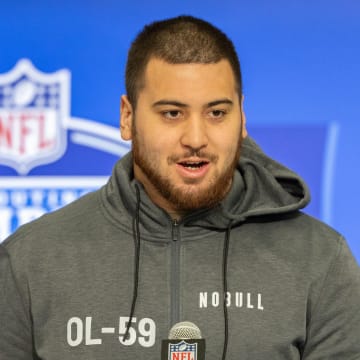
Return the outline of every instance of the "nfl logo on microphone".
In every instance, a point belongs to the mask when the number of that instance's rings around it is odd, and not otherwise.
[[[182,341],[176,344],[169,344],[169,356],[168,360],[197,360],[197,344],[195,343],[190,344],[184,341]]]

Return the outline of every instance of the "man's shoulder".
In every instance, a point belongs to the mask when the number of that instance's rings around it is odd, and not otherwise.
[[[99,211],[101,213],[99,195],[100,190],[89,193],[61,208],[52,212],[43,215],[37,219],[21,226],[10,236],[1,245],[6,248],[9,253],[11,253],[23,250],[26,251],[40,246],[44,246],[44,242],[49,243],[53,241],[60,242],[64,239],[70,238],[69,234],[75,231],[85,230],[90,222],[94,222],[94,219],[98,217]]]
[[[285,237],[295,256],[299,258],[303,264],[307,264],[307,266],[311,267],[310,263],[318,267],[322,265],[326,267],[336,258],[340,250],[346,242],[342,234],[325,222],[303,212],[299,212],[291,221],[284,221],[278,230],[281,236]]]
[[[330,239],[336,242],[343,236],[340,233],[330,225],[323,221],[300,210],[292,211],[292,212],[276,214],[271,214],[263,218],[257,218],[254,222],[255,226],[260,226],[265,225],[264,230],[268,231],[270,227],[272,229],[271,233],[276,234],[282,234],[294,238],[311,240],[315,237],[321,239]]]
[[[299,226],[304,226],[305,230],[307,229],[308,231],[313,232],[316,234],[323,234],[331,237],[335,239],[335,240],[342,236],[338,231],[329,224],[328,224],[324,221],[306,213],[305,212],[299,211],[299,216],[298,218],[299,222]]]
[[[297,211],[291,213],[269,216],[265,222],[257,221],[250,225],[249,232],[250,236],[255,233],[258,234],[256,238],[256,243],[267,248],[267,251],[283,259],[294,267],[297,263],[301,268],[308,267],[307,271],[313,266],[320,266],[327,267],[337,255],[340,249],[346,241],[340,233],[324,222],[316,218],[301,211]]]

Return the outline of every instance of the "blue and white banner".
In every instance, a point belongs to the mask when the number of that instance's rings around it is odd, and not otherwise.
[[[41,72],[27,59],[21,59],[11,71],[0,75],[0,241],[2,241],[21,225],[37,218],[47,212],[55,210],[71,202],[86,193],[95,190],[106,182],[110,171],[116,160],[129,150],[130,144],[121,141],[118,129],[94,121],[70,116],[70,71],[65,69],[48,74]]]

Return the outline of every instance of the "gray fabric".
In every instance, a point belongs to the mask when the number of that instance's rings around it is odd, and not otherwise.
[[[219,206],[209,210],[199,210],[187,216],[176,226],[166,213],[152,203],[140,185],[133,179],[131,153],[117,163],[107,185],[59,210],[22,227],[0,246],[0,359],[84,360],[143,359],[159,359],[161,339],[165,339],[174,322],[188,320],[199,326],[206,341],[206,360],[217,360],[221,358],[224,336],[224,319],[222,305],[222,261],[225,230],[231,224],[228,264],[228,287],[229,339],[227,359],[267,360],[272,359],[337,360],[342,359],[351,360],[360,359],[360,280],[359,269],[343,238],[329,227],[299,211],[309,200],[308,190],[299,177],[263,154],[251,139],[246,139],[230,193]],[[134,246],[133,223],[136,205],[135,185],[140,186],[140,234],[141,238],[139,290],[130,338],[132,345],[125,345],[118,341],[130,312],[134,280]]]

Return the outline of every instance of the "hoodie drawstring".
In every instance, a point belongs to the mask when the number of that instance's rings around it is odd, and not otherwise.
[[[223,349],[222,360],[225,360],[226,358],[228,342],[228,337],[229,327],[228,320],[227,297],[228,288],[227,279],[228,257],[229,244],[232,225],[231,221],[226,230],[224,242],[223,253],[222,279],[223,281],[223,302],[224,324],[224,342]]]
[[[139,221],[140,215],[140,191],[138,185],[135,184],[136,196],[136,209],[135,216],[133,220],[133,233],[134,239],[135,255],[134,276],[134,280],[133,295],[129,319],[123,339],[126,340],[129,338],[129,332],[134,315],[135,307],[137,299],[138,292],[139,274],[140,248],[140,234],[139,225],[140,219]]]

